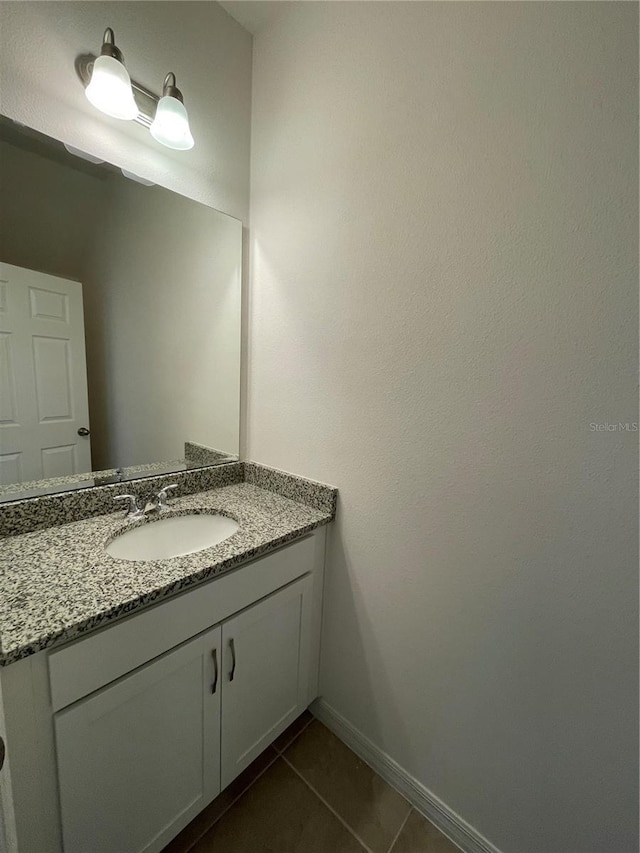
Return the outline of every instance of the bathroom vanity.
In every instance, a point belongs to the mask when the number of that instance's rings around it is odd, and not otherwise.
[[[154,562],[113,559],[105,546],[129,527],[120,511],[7,537],[0,548],[3,571],[1,621],[0,730],[8,751],[0,777],[6,853],[158,852],[310,704],[317,695],[326,524],[334,518],[336,490],[256,466],[235,464],[236,482],[173,499],[168,514],[220,513],[238,521],[238,531],[210,549]]]
[[[239,461],[242,244],[243,222],[18,123],[0,115],[3,193],[13,201],[0,210],[3,241],[0,274],[3,428],[0,432],[0,853],[152,853],[161,849],[299,715],[317,695],[326,524],[335,517],[336,489]],[[176,537],[206,535],[224,529],[224,538],[195,549],[176,547]],[[125,518],[126,493],[133,492],[135,518]]]
[[[242,222],[119,169],[0,115],[4,192],[13,202],[0,210],[3,245],[0,274],[1,329],[5,370],[0,372],[0,397],[6,403],[0,445],[0,853],[153,853],[161,849],[295,719],[317,695],[326,524],[335,517],[336,489],[247,462],[239,462]],[[205,538],[217,524],[229,536],[190,553],[175,547],[175,536],[195,536],[204,519]],[[126,493],[133,492],[135,518],[125,518]],[[169,553],[155,547],[163,536]]]

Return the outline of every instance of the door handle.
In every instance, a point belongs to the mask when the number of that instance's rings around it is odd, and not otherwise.
[[[212,694],[215,694],[216,692],[218,680],[218,669],[217,650],[215,647],[212,651],[213,662],[214,666],[214,678],[211,690]]]
[[[234,680],[235,671],[236,667],[236,659],[234,639],[232,637],[229,641],[229,647],[231,652],[232,658],[232,666],[229,675],[229,680],[230,682]]]
[[[82,427],[77,430],[77,434],[80,436],[84,437],[89,435],[90,434],[90,430],[86,427]]]

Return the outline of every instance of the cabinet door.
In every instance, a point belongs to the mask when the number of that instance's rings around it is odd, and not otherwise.
[[[222,629],[224,668],[222,698],[222,751],[221,780],[223,789],[276,737],[306,708],[308,673],[309,669],[310,577],[306,576],[224,623]]]
[[[63,835],[65,853],[156,853],[220,791],[220,680],[215,678],[220,660],[220,627],[192,640],[55,715],[55,726]]]

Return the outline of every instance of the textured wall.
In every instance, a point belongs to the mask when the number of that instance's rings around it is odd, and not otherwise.
[[[637,4],[628,3],[298,3],[255,39],[252,144],[252,256],[248,436],[250,458],[340,486],[339,516],[330,552],[321,689],[326,701],[506,853],[632,853],[637,847],[637,519],[637,434],[591,430],[590,423],[637,421]]]
[[[28,2],[0,3],[0,112],[27,125],[246,221],[248,216],[252,37],[215,2]],[[196,144],[190,152],[174,152],[156,143],[145,129],[135,123],[119,121],[100,114],[87,101],[73,65],[77,54],[98,53],[105,27],[112,26],[132,79],[159,94],[167,71],[174,71],[185,99]]]
[[[126,179],[108,182],[100,239],[94,239],[94,253],[88,260],[93,285],[85,291],[87,338],[95,337],[98,343],[87,346],[92,419],[97,414],[103,440],[99,449],[103,457],[94,457],[94,467],[102,468],[184,457],[184,440],[194,441],[233,454],[239,453],[240,275],[242,228],[240,221],[156,187],[146,189]]]

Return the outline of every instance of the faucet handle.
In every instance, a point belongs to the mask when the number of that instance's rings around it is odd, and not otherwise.
[[[136,496],[129,494],[122,494],[114,497],[114,501],[120,501],[127,500],[129,501],[129,505],[126,517],[129,518],[136,518],[143,514],[138,504]]]
[[[170,484],[164,487],[157,493],[156,498],[156,505],[159,511],[167,507],[168,499],[168,495],[169,491],[173,490],[178,488],[178,484]]]

